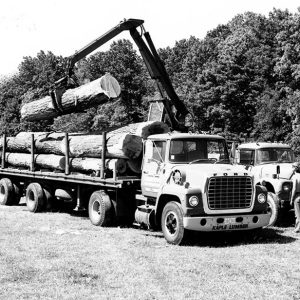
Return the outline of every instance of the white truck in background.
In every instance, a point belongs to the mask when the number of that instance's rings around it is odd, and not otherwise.
[[[300,196],[300,177],[298,164],[296,162],[294,152],[288,144],[263,142],[255,142],[251,143],[242,143],[237,147],[236,158],[237,163],[246,167],[244,169],[254,174],[255,184],[259,184],[265,186],[268,191],[268,201],[271,213],[270,226],[275,225],[279,219],[280,215],[293,207],[293,203],[296,197]]]

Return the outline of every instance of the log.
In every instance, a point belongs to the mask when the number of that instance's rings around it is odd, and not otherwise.
[[[21,119],[28,121],[34,121],[50,119],[63,114],[67,114],[73,112],[82,112],[89,108],[102,104],[108,101],[112,98],[118,97],[121,91],[118,83],[114,77],[107,73],[100,78],[91,82],[76,88],[65,91],[62,95],[59,106],[62,110],[58,110],[53,103],[51,96],[47,96],[41,99],[24,104],[21,109]]]
[[[59,170],[63,171],[62,164],[62,160],[64,160],[64,156],[59,156],[52,154],[38,154],[34,156],[35,158],[35,163],[40,167],[53,170]],[[7,163],[13,166],[17,167],[26,168],[30,168],[31,162],[31,155],[26,153],[6,153],[5,159]]]
[[[128,169],[135,173],[141,173],[142,147],[142,140],[151,134],[164,133],[169,132],[169,127],[165,124],[161,122],[141,122],[125,126],[107,133],[107,146],[106,159],[117,159],[118,163],[118,173],[123,175],[125,171],[121,171],[121,169]],[[102,155],[102,135],[75,133],[69,133],[69,155],[71,159],[71,163],[70,167],[78,171],[98,170],[101,164],[97,161],[89,161],[88,158],[100,159]],[[52,158],[57,163],[47,163],[47,159],[52,159],[48,156],[43,162],[43,156],[37,156],[36,163],[38,164],[39,160],[42,159],[40,166],[46,168],[48,167],[53,169],[64,170],[65,140],[65,134],[57,132],[39,132],[34,134],[35,142],[35,152],[40,155],[45,154],[60,156],[62,159],[59,163],[55,160],[57,157]],[[21,132],[15,137],[11,137],[7,138],[7,152],[21,152],[30,153],[31,147],[31,138],[32,132]],[[14,157],[19,167],[30,167],[30,159],[26,160],[25,157],[19,156],[19,160],[15,155]],[[0,149],[4,140],[0,139]],[[9,163],[13,160],[11,156]],[[73,159],[78,157],[78,160]]]
[[[143,122],[130,124],[108,132],[107,135],[107,152],[106,154],[108,158],[128,158],[133,160],[141,156],[142,148],[142,140],[152,134],[164,133],[169,132],[169,128],[165,123],[148,121],[150,122]],[[100,135],[75,133],[69,133],[69,139],[70,157],[101,157],[102,145],[102,136]],[[35,132],[35,143],[37,153],[52,153],[60,155],[63,155],[65,150],[64,142],[65,134],[63,133],[51,133],[47,132],[43,133],[39,132],[36,137]],[[31,136],[32,132],[21,132],[14,138],[8,138],[8,144],[12,145],[23,144],[21,143],[27,144],[22,148],[29,149],[24,152],[29,152],[30,148],[28,142]],[[8,151],[17,151],[23,147],[16,148],[10,147]],[[2,143],[0,139],[0,148],[2,148]]]
[[[65,171],[65,158],[66,157],[52,154],[35,154],[35,163],[38,167],[53,170]],[[102,163],[101,159],[93,158],[72,158],[69,163],[72,171],[83,172],[95,172],[99,171],[102,167]],[[8,164],[15,167],[30,168],[31,164],[31,155],[26,153],[6,153],[5,159]],[[127,168],[126,160],[122,159],[109,159],[105,161],[105,169],[111,170],[112,172],[115,166],[117,174],[123,175],[126,172]]]
[[[102,135],[69,135],[69,157],[102,157]],[[139,156],[142,150],[142,139],[134,135],[126,134],[119,136],[116,144],[109,143],[107,147],[106,158],[134,158]],[[36,153],[43,154],[50,154],[65,155],[65,139],[64,134],[51,134],[45,137],[47,135],[40,135],[39,138],[35,139],[35,145]],[[31,144],[29,136],[23,134],[19,136],[7,138],[7,146],[6,151],[13,152],[30,153],[31,148]],[[3,141],[0,141],[0,148],[1,150]]]
[[[31,149],[31,135],[27,137],[8,137],[7,140],[6,147],[6,151],[11,152],[26,153],[30,153]],[[61,141],[57,140],[43,140],[35,139],[35,142],[36,152],[42,154],[51,154],[64,155],[64,154],[61,150]],[[0,149],[2,149],[2,145],[3,141],[0,141]]]

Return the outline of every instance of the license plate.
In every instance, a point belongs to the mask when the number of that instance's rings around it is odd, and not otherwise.
[[[223,224],[227,224],[225,225],[230,224],[236,224],[236,218],[226,218],[225,217],[224,222]]]

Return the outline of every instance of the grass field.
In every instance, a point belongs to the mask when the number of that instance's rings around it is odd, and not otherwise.
[[[195,234],[189,246],[172,246],[167,244],[161,233],[132,228],[99,228],[91,225],[86,216],[77,216],[66,213],[47,213],[33,214],[27,211],[27,207],[21,205],[12,207],[0,206],[0,299],[213,299],[300,299],[300,234],[293,233],[293,217],[281,227],[265,229],[256,237],[243,233]]]

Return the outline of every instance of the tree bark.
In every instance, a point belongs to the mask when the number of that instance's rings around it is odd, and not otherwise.
[[[37,154],[33,157],[35,158],[35,163],[38,168],[44,168],[46,169],[64,171],[65,169],[65,157],[63,156],[51,154]],[[71,158],[69,162],[71,171],[84,172],[97,172],[101,170],[102,166],[102,160],[95,158]],[[31,165],[31,155],[24,153],[6,153],[6,162],[12,166],[24,168],[28,169]],[[127,168],[126,160],[122,159],[109,159],[105,161],[105,169],[112,171],[115,167],[118,174],[121,175],[126,172]]]
[[[118,97],[120,93],[120,89],[116,80],[111,75],[107,74],[96,80],[76,88],[65,91],[62,95],[57,109],[53,103],[51,96],[47,96],[41,99],[24,104],[21,109],[21,119],[28,121],[34,121],[50,119],[60,115],[75,112],[82,112],[89,108],[102,104],[108,101],[112,98]],[[102,84],[105,80],[106,84]]]

